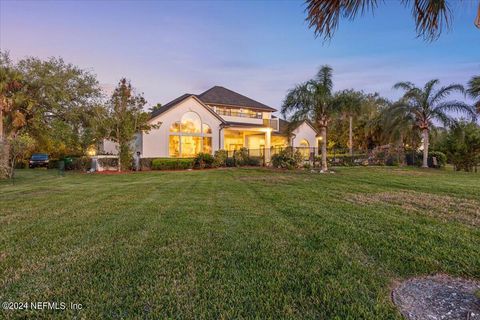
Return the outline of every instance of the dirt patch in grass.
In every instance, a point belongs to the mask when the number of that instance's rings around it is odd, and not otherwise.
[[[469,280],[460,278],[453,278],[447,275],[436,275],[433,276],[414,278],[404,281],[396,285],[392,292],[392,299],[394,303],[405,318],[410,320],[425,319],[443,319],[447,320],[460,319],[465,319],[476,320],[480,319],[480,299],[476,296],[476,292],[480,289],[480,281]]]
[[[363,205],[387,204],[402,208],[402,209],[438,218],[444,221],[455,221],[475,226],[480,226],[480,201],[471,199],[460,198],[433,194],[407,191],[401,192],[386,192],[361,194],[357,193],[348,195],[345,200],[352,203]]]

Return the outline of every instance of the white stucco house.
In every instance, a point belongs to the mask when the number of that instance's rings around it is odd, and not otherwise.
[[[318,140],[316,129],[307,121],[300,123],[288,136],[287,132],[288,122],[273,115],[275,109],[245,96],[220,86],[215,86],[200,94],[185,94],[173,100],[151,114],[150,123],[159,125],[157,129],[137,134],[136,140],[133,145],[135,152],[140,152],[142,158],[171,157],[192,157],[201,152],[213,153],[220,149],[231,151],[245,147],[251,150],[261,150],[267,163],[274,151],[288,146],[299,147],[306,155],[317,150]],[[103,152],[117,154],[116,145],[106,140],[103,145]]]

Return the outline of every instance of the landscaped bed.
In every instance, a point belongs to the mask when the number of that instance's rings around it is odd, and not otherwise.
[[[480,200],[480,175],[438,170],[354,167],[336,169],[336,174],[320,174],[307,171],[285,171],[260,168],[235,168],[170,172],[155,171],[124,175],[91,175],[69,172],[63,177],[53,170],[18,170],[14,186],[9,182],[0,182],[0,301],[25,302],[44,301],[82,304],[82,310],[0,310],[0,318],[38,318],[78,316],[82,318],[233,318],[246,317],[275,318],[402,319],[391,299],[391,289],[402,280],[417,276],[444,274],[476,280],[480,280],[480,247],[479,212],[475,209]]]

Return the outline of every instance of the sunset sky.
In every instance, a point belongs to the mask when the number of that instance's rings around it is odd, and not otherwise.
[[[450,31],[443,34],[439,40],[429,43],[417,38],[411,12],[394,1],[387,1],[373,15],[368,14],[353,21],[342,20],[334,38],[328,42],[316,38],[305,22],[305,4],[300,1],[55,1],[8,1],[0,0],[0,48],[16,59],[31,56],[42,58],[58,56],[96,74],[105,91],[111,90],[122,76],[128,77],[137,89],[144,93],[150,105],[166,102],[185,93],[199,93],[215,85],[221,85],[279,109],[287,90],[296,83],[309,79],[322,64],[329,64],[334,68],[335,90],[350,88],[379,93],[393,100],[401,94],[391,89],[396,81],[408,80],[420,84],[437,77],[445,84],[453,82],[466,83],[471,76],[480,73],[480,30],[473,25],[477,2],[469,1],[459,2],[453,1],[454,22]]]

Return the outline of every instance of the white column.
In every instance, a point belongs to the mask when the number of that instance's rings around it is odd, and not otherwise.
[[[224,128],[220,128],[219,133],[219,138],[218,136],[219,142],[219,149],[225,150],[224,142],[225,130]]]
[[[272,130],[268,129],[265,134],[265,161],[268,165],[270,163],[271,157],[271,131]]]

